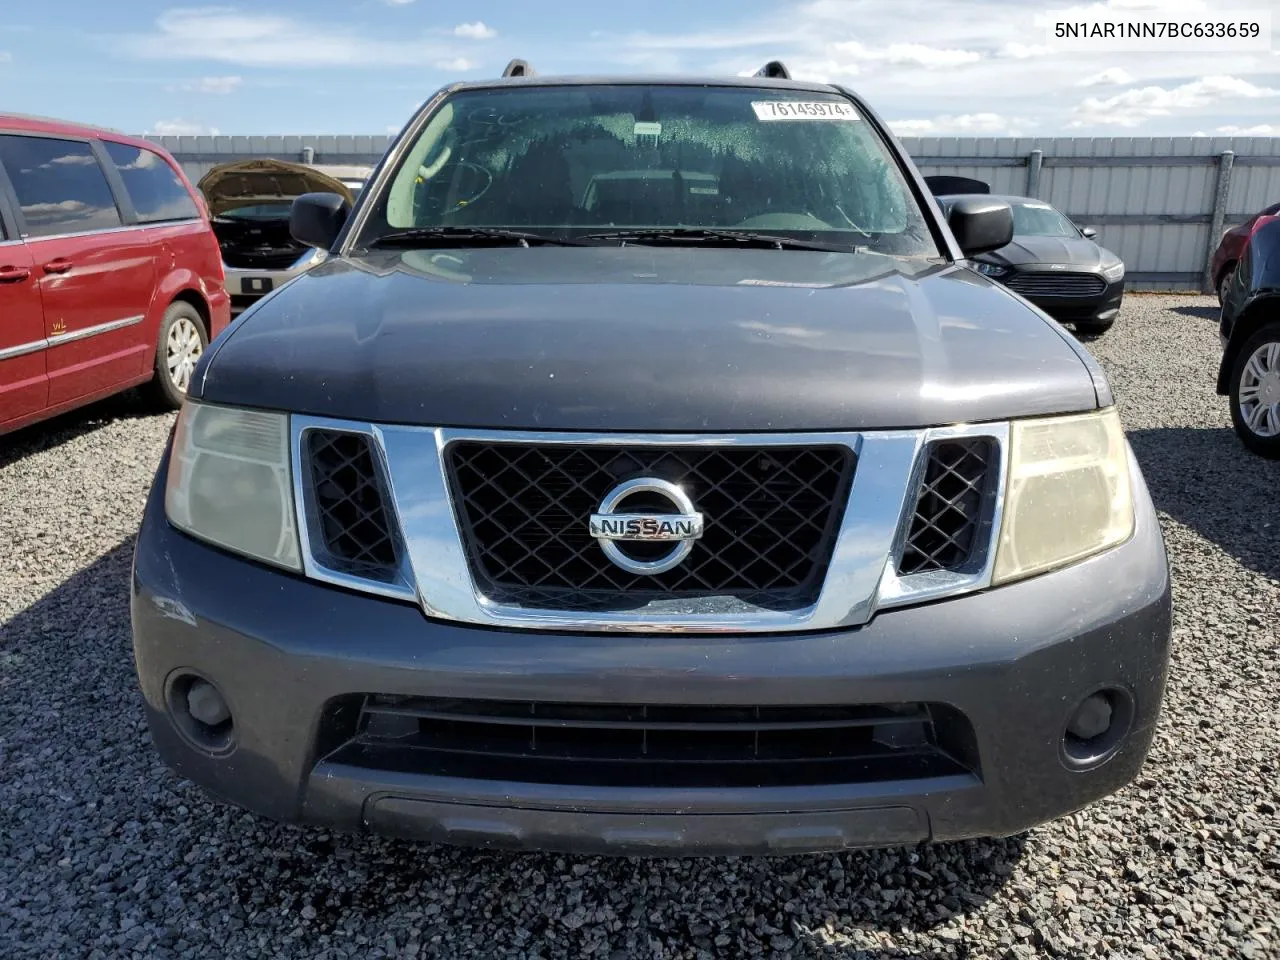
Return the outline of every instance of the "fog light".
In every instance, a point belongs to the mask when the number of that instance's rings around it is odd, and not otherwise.
[[[220,692],[210,683],[204,680],[195,680],[186,693],[187,706],[192,716],[201,723],[211,728],[219,726],[230,718],[230,709]]]
[[[1064,726],[1062,738],[1062,758],[1070,769],[1082,771],[1104,764],[1122,748],[1131,730],[1135,714],[1135,705],[1131,694],[1120,686],[1109,686],[1094,691],[1083,698],[1070,714]]]
[[[1081,740],[1090,740],[1105,733],[1110,727],[1113,711],[1111,703],[1104,693],[1095,693],[1085,699],[1072,718],[1067,728],[1069,734]]]
[[[169,714],[175,728],[187,743],[201,752],[214,756],[224,756],[235,748],[235,727],[231,707],[217,686],[203,676],[183,670],[172,675],[167,683],[166,700]]]

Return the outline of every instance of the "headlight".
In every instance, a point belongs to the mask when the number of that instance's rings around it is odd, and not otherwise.
[[[292,494],[288,417],[281,414],[206,405],[189,401],[183,407],[177,422],[165,492],[166,515],[172,524],[191,535],[230,550],[292,570],[302,570]]]
[[[1010,434],[1010,452],[1003,517],[993,574],[993,583],[1007,582],[1064,566],[1126,541],[1133,533],[1134,519],[1127,448],[1117,411],[1112,407],[1098,413],[1012,422]]]
[[[1118,261],[1114,264],[1103,269],[1102,272],[1103,277],[1109,282],[1115,282],[1123,278],[1125,274],[1125,267],[1123,262]]]
[[[1007,267],[982,261],[976,261],[975,264],[977,270],[985,275],[992,277],[1002,277],[1010,271]]]

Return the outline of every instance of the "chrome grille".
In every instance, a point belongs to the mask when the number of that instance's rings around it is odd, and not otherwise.
[[[311,496],[314,507],[314,518],[326,565],[352,575],[384,579],[394,575],[399,565],[398,539],[389,519],[382,481],[376,463],[371,439],[364,434],[312,429],[306,434]]]
[[[1097,274],[1083,272],[1028,271],[1016,272],[1005,282],[1008,288],[1030,299],[1041,298],[1063,298],[1095,296],[1102,293],[1106,286],[1105,280]]]
[[[934,441],[925,449],[927,459],[915,508],[898,568],[901,575],[943,570],[957,572],[968,567],[978,545],[977,533],[989,507],[987,493],[994,473],[996,444],[990,438],[977,437]]]
[[[666,597],[729,596],[780,609],[795,609],[813,602],[820,591],[854,470],[853,452],[846,446],[715,447],[456,441],[446,449],[447,468],[470,565],[480,589],[494,601],[555,609],[623,609]],[[588,517],[621,481],[642,476],[658,477],[681,485],[705,517],[705,530],[687,559],[674,569],[654,576],[633,575],[611,564],[588,531]]]

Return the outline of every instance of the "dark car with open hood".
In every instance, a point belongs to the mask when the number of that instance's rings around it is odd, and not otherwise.
[[[1061,322],[1071,323],[1079,334],[1100,335],[1110,329],[1119,313],[1123,294],[1125,266],[1119,257],[1096,242],[1096,231],[1089,227],[1080,227],[1048,203],[1028,197],[1008,196],[995,198],[1007,202],[1012,212],[1014,228],[1012,241],[1005,246],[973,257],[976,270],[1002,283]],[[966,195],[938,196],[944,215]],[[991,199],[988,194],[969,196]]]
[[[791,80],[777,63],[746,79],[540,78],[516,63],[501,80],[450,85],[428,100],[387,153],[353,207],[333,192],[293,201],[292,235],[328,253],[326,261],[248,308],[205,354],[160,466],[135,549],[132,602],[136,664],[157,750],[176,770],[218,796],[269,817],[463,844],[615,853],[790,853],[1013,833],[1074,810],[1125,785],[1143,765],[1159,712],[1170,647],[1170,576],[1157,519],[1101,369],[1070,333],[964,262],[1011,241],[1009,204],[986,196],[956,202],[944,221],[911,162],[874,113],[848,89]]]
[[[197,185],[206,200],[223,259],[226,286],[234,315],[323,260],[326,252],[297,241],[290,232],[291,204],[296,197],[313,192],[333,193],[351,204],[367,172],[359,167],[321,167],[269,158],[257,158],[218,164],[206,172]]]

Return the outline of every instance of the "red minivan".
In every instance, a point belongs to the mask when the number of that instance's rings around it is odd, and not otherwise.
[[[112,132],[49,120],[0,115],[0,434],[134,386],[143,385],[159,406],[179,407],[197,360],[207,345],[229,322],[230,310],[219,248],[202,202],[171,155],[153,143]]]

